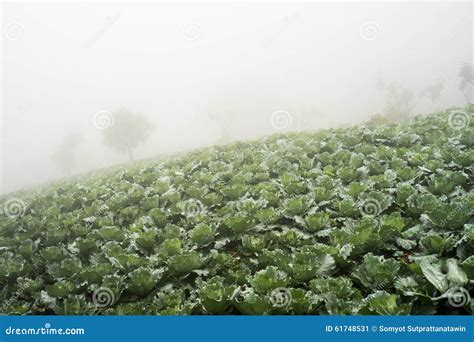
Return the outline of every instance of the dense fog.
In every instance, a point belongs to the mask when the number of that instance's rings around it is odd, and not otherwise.
[[[474,22],[471,3],[325,3],[297,4],[217,4],[111,3],[103,4],[17,3],[3,4],[2,41],[1,194],[95,169],[194,148],[259,137],[272,133],[344,126],[364,122],[377,113],[381,113],[394,101],[412,116],[473,102],[472,89],[465,88],[461,92],[459,72],[463,65],[472,65],[472,26]],[[128,150],[114,148],[104,132],[112,127],[121,127],[122,131],[136,130],[138,143]],[[120,113],[130,113],[141,120],[139,127],[127,122]]]

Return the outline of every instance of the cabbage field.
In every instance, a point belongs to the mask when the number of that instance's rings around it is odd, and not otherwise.
[[[120,166],[3,196],[0,202],[0,297],[2,314],[151,315],[192,315],[219,314],[242,315],[434,315],[439,314],[470,315],[474,314],[474,189],[474,106],[413,118],[399,123],[371,124],[311,132],[280,133],[259,139],[206,148],[182,154]]]

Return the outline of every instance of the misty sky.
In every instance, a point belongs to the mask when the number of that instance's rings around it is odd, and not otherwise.
[[[3,4],[2,39],[1,193],[6,193],[63,176],[51,158],[66,136],[81,135],[82,141],[76,152],[76,173],[125,162],[126,156],[101,145],[101,132],[94,124],[94,114],[123,107],[146,116],[154,124],[150,140],[135,151],[137,159],[219,143],[223,137],[222,122],[229,140],[247,139],[277,132],[271,121],[272,114],[279,111],[291,114],[291,124],[285,130],[318,129],[362,122],[383,108],[386,94],[377,87],[377,81],[396,82],[414,91],[417,98],[414,114],[467,104],[459,88],[458,70],[465,63],[472,63],[472,3],[385,4],[381,3],[243,4],[166,4],[141,3],[99,4],[21,3]],[[418,96],[423,89],[438,81],[443,82],[445,87],[438,102]]]

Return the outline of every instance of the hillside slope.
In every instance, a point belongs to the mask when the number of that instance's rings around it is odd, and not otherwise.
[[[68,181],[33,191],[11,194],[1,202],[0,229],[0,276],[2,312],[10,314],[383,314],[473,314],[474,266],[474,195],[473,186],[474,107],[415,118],[404,123],[371,127],[364,125],[349,128],[275,135],[258,140],[208,148],[160,161],[142,163]]]

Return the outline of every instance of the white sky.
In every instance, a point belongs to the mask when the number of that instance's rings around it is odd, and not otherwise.
[[[50,157],[65,137],[76,131],[87,137],[77,153],[78,164],[75,173],[123,162],[127,158],[101,145],[100,133],[91,122],[95,112],[123,107],[148,116],[155,128],[150,140],[136,151],[137,159],[217,143],[221,133],[219,125],[208,117],[208,113],[224,113],[232,139],[256,137],[275,132],[268,120],[274,111],[283,110],[293,114],[293,129],[309,128],[298,122],[301,110],[312,115],[310,129],[362,122],[380,109],[385,97],[375,87],[378,73],[389,82],[399,82],[417,93],[441,77],[447,87],[437,105],[424,98],[415,109],[418,114],[465,103],[464,97],[458,90],[457,72],[463,63],[472,62],[472,26],[474,22],[471,3],[335,3],[326,2],[306,4],[262,3],[258,4],[110,3],[4,3],[2,10],[2,86],[1,173],[0,192],[10,192],[32,184],[44,182],[62,176]],[[368,41],[360,34],[364,22],[376,29],[376,38]]]

